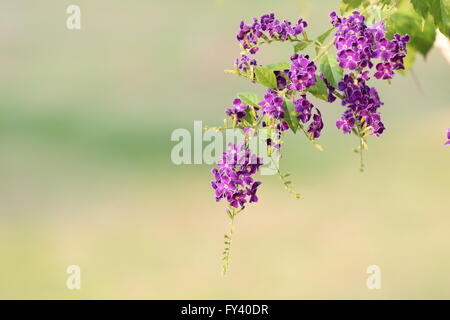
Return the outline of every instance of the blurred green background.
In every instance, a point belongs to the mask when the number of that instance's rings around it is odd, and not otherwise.
[[[214,126],[221,123],[224,107],[229,105],[236,92],[256,90],[251,84],[222,72],[232,64],[239,51],[235,36],[240,20],[274,11],[279,17],[293,20],[303,17],[310,23],[309,34],[314,37],[329,28],[328,11],[337,10],[339,1],[285,0],[219,0],[49,1],[16,0],[0,2],[0,298],[52,298],[73,299],[90,298],[209,299],[311,299],[450,298],[450,148],[443,145],[450,122],[450,66],[435,48],[424,61],[420,56],[414,68],[422,90],[411,76],[396,76],[392,85],[377,83],[383,102],[382,113],[387,130],[380,139],[370,138],[365,173],[358,173],[358,157],[351,150],[358,144],[357,138],[339,133],[334,124],[343,107],[315,101],[323,112],[326,128],[320,142],[326,151],[319,152],[300,135],[287,137],[281,169],[290,172],[305,200],[298,201],[289,196],[276,176],[261,176],[260,203],[249,206],[237,222],[231,269],[225,278],[219,273],[223,234],[229,229],[223,203],[216,203],[210,185],[210,165],[172,165],[170,133],[177,127],[192,130],[194,119]],[[257,55],[262,64],[287,60],[293,49],[287,44],[276,44]],[[66,7],[72,3],[82,7],[82,30],[66,30]],[[81,266],[82,288],[74,291],[66,289],[66,267],[73,264]],[[375,263],[382,270],[382,290],[366,289],[366,268]]]

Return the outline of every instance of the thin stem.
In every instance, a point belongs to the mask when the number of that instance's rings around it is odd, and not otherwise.
[[[222,275],[224,276],[227,272],[228,271],[231,260],[231,252],[232,238],[234,231],[234,220],[238,213],[242,211],[242,209],[235,210],[237,209],[233,208],[234,207],[230,207],[226,209],[227,213],[230,218],[230,228],[229,233],[224,235],[225,241],[225,246],[224,250],[222,254],[223,255],[222,260],[223,260],[222,269]]]
[[[322,146],[318,143],[316,141],[305,129],[300,123],[299,124],[298,128],[304,133],[309,142],[311,142],[318,150],[322,151],[324,150]]]
[[[327,54],[327,52],[333,44],[333,41],[330,41],[326,46],[322,47],[322,48],[319,52],[317,56],[312,60],[314,61],[318,61],[326,52]]]

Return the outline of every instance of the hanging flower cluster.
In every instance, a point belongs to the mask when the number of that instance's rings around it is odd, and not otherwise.
[[[330,15],[332,25],[337,28],[335,35],[334,45],[338,51],[337,55],[339,66],[344,69],[361,71],[366,68],[372,68],[374,64],[372,60],[377,59],[382,60],[376,66],[376,72],[374,76],[378,79],[392,79],[395,70],[405,69],[403,60],[407,53],[406,44],[410,39],[408,35],[402,36],[396,33],[393,40],[386,39],[386,29],[382,20],[369,27],[365,23],[365,17],[355,10],[348,18],[338,16],[334,11]]]
[[[261,183],[252,178],[256,173],[262,163],[262,159],[251,153],[251,151],[242,144],[237,145],[229,144],[228,150],[222,154],[221,160],[218,163],[219,169],[213,168],[212,171],[215,179],[210,183],[215,191],[216,201],[220,201],[222,199],[226,199],[230,206],[234,208],[244,208],[246,203],[258,202],[258,198],[256,194],[258,187]]]
[[[382,103],[375,87],[368,87],[366,83],[369,79],[369,71],[374,65],[375,58],[382,60],[375,67],[374,77],[381,80],[392,79],[395,71],[404,69],[404,59],[407,53],[406,44],[410,39],[408,35],[395,34],[392,40],[386,39],[386,31],[383,20],[378,22],[369,27],[365,24],[365,17],[355,10],[349,17],[340,17],[334,11],[330,15],[331,23],[336,29],[334,44],[337,50],[337,60],[341,68],[349,71],[337,85],[343,96],[342,103],[347,109],[335,125],[345,133],[349,133],[355,130],[362,140],[368,134],[378,136],[383,133],[385,128],[378,110]]]

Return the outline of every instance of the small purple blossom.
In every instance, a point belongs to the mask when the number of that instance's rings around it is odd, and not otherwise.
[[[303,122],[301,123],[306,123],[311,119],[312,111],[312,110],[314,106],[307,100],[306,95],[302,95],[298,100],[294,101],[295,110],[298,112],[297,118]]]
[[[377,70],[375,74],[374,73],[375,78],[380,79],[384,79],[382,80],[388,79],[392,79],[392,78],[394,74],[393,67],[389,62],[384,62],[386,63],[381,63],[377,64],[376,69]]]
[[[450,145],[450,127],[447,132],[447,137],[448,141],[443,145]]]
[[[249,70],[251,66],[255,66],[257,65],[257,61],[254,59],[249,58],[247,55],[243,54],[242,54],[239,59],[236,59],[235,64],[238,68],[240,70],[245,72]]]
[[[246,202],[258,202],[258,197],[256,196],[257,188],[262,182],[254,181],[252,177],[257,171],[262,164],[262,159],[258,157],[242,144],[238,145],[229,144],[227,151],[223,153],[222,157],[218,163],[219,169],[213,168],[211,172],[214,176],[214,180],[211,181],[211,185],[215,191],[216,202],[222,199],[226,199],[230,206],[236,208],[244,208]]]
[[[351,70],[355,70],[358,66],[358,62],[360,62],[360,58],[358,54],[358,53],[351,49],[345,49],[347,50],[343,50],[338,53],[338,58],[339,66],[342,68]]]
[[[264,100],[259,103],[260,104],[262,113],[265,114],[269,115],[271,119],[281,119],[284,117],[283,98],[279,97],[276,92],[270,89],[269,88],[264,96]]]
[[[322,117],[320,112],[316,107],[316,114],[314,114],[313,119],[308,129],[308,133],[310,133],[313,137],[315,139],[319,138],[324,125],[323,124]]]
[[[317,68],[314,62],[310,60],[308,55],[299,54],[295,54],[291,56],[291,67],[288,73],[290,79],[292,83],[288,85],[288,89],[298,91],[302,91],[307,89],[310,87],[315,85],[316,81],[315,75]]]
[[[225,114],[229,116],[234,119],[235,119],[236,123],[239,123],[246,115],[246,110],[250,107],[248,106],[243,104],[241,100],[237,98],[233,100],[233,107],[225,110]]]

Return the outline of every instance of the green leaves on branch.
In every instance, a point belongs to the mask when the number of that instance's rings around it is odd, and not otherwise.
[[[341,80],[343,76],[343,72],[342,68],[339,67],[338,63],[334,54],[328,53],[323,56],[320,60],[318,65],[319,69],[330,83],[333,87],[337,88],[338,84]]]
[[[450,39],[450,0],[411,0],[412,5],[415,10],[424,20],[428,19],[430,14],[432,16],[435,26],[446,36]]]
[[[242,92],[237,94],[237,97],[242,101],[244,105],[248,105],[252,107],[259,107],[259,105],[258,105],[261,100],[259,96],[255,93],[247,92]],[[246,117],[245,115],[244,120],[251,124],[256,124],[257,122],[256,115],[253,108],[247,108],[246,113]]]
[[[393,33],[408,34],[411,36],[410,46],[425,57],[433,46],[436,36],[434,24],[430,16],[425,21],[416,13],[413,11],[398,11],[391,16],[388,25],[388,36],[393,37]]]
[[[299,123],[299,119],[296,117],[297,113],[295,110],[293,102],[289,100],[284,100],[283,104],[284,112],[284,120],[286,121],[293,132],[296,134]]]
[[[314,43],[313,41],[309,40],[304,40],[300,41],[294,45],[294,52],[297,53],[305,49],[310,45]]]
[[[430,0],[430,5],[431,3],[430,10],[431,14],[433,17],[435,24],[444,35],[448,38],[450,38],[450,0]]]
[[[256,107],[260,106],[258,105],[261,100],[258,94],[250,92],[242,92],[237,94],[237,97],[242,101],[244,105],[250,105]]]
[[[342,0],[340,7],[341,13],[342,14],[347,13],[359,7],[364,6],[362,7],[366,7],[371,3],[367,0]]]
[[[317,98],[326,101],[328,101],[328,90],[326,84],[325,84],[323,79],[318,76],[316,76],[316,84],[308,89],[308,93],[309,92]]]
[[[270,64],[265,66],[265,68],[266,68],[273,71],[280,71],[288,69],[290,69],[290,63],[288,62],[280,62],[278,63]]]
[[[335,29],[334,27],[333,27],[329,29],[319,36],[318,35],[317,41],[321,46],[324,42]]]
[[[268,88],[275,89],[277,86],[277,82],[276,77],[272,70],[266,67],[257,66],[254,70],[255,72],[257,82],[264,86]]]

